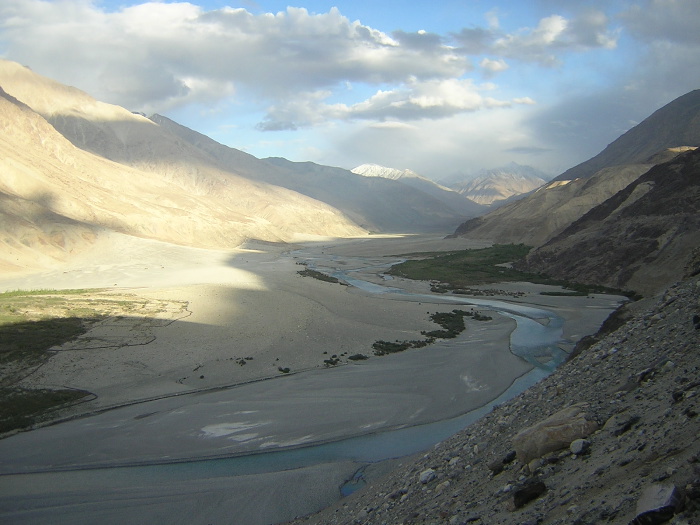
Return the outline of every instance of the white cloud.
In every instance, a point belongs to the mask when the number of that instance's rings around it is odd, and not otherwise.
[[[559,54],[566,51],[578,51],[594,48],[613,49],[616,45],[619,34],[617,30],[608,30],[608,19],[602,12],[590,10],[570,20],[561,15],[555,14],[541,19],[535,28],[526,28],[497,38],[492,47],[494,52],[503,56],[521,60],[537,62],[546,65],[554,65],[560,62]]]
[[[462,113],[497,107],[511,106],[511,102],[483,96],[481,92],[496,89],[492,84],[477,86],[470,79],[455,79],[422,81],[411,78],[405,85],[389,90],[381,90],[365,100],[351,105],[341,104],[327,104],[324,100],[331,96],[331,91],[319,91],[300,94],[297,98],[269,108],[265,120],[260,127],[265,131],[288,129],[295,129],[316,124],[329,120],[400,120],[439,119]]]
[[[190,3],[145,3],[108,14],[86,1],[54,3],[40,0],[4,0],[0,12],[0,27],[5,55],[41,70],[47,75],[65,82],[79,85],[101,99],[125,105],[155,106],[165,100],[182,103],[227,96],[240,85],[263,98],[283,97],[291,93],[327,89],[346,82],[399,83],[412,76],[423,79],[457,77],[467,70],[468,62],[448,46],[442,45],[438,36],[426,33],[401,33],[392,37],[358,22],[351,22],[335,8],[324,14],[310,14],[306,9],[292,8],[276,14],[253,15],[244,9],[226,8],[208,12]],[[197,90],[191,83],[196,78]]]
[[[487,58],[483,58],[479,64],[486,72],[487,76],[490,76],[499,73],[508,69],[509,67],[507,63],[502,58],[494,60]]]

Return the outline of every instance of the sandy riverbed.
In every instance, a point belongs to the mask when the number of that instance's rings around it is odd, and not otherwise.
[[[101,425],[89,419],[41,429],[0,442],[0,457],[12,458],[5,468],[17,472],[97,462],[104,465],[148,461],[162,453],[191,458],[210,455],[221,447],[233,452],[261,449],[275,442],[295,443],[298,435],[310,442],[331,440],[404,423],[416,424],[463,412],[487,402],[530,367],[508,351],[514,320],[497,314],[490,323],[472,322],[464,336],[465,347],[479,351],[446,353],[443,359],[430,355],[430,366],[421,363],[421,350],[400,356],[372,357],[369,362],[349,363],[341,369],[324,371],[323,360],[335,355],[371,354],[374,340],[420,340],[420,331],[436,329],[428,314],[456,308],[438,296],[422,303],[381,295],[297,275],[300,261],[309,257],[332,264],[353,265],[353,255],[381,259],[382,255],[469,247],[469,241],[399,237],[336,242],[323,239],[297,246],[252,243],[228,252],[192,249],[117,235],[66,267],[39,274],[7,277],[0,281],[0,290],[52,288],[107,288],[111,292],[168,301],[173,305],[155,321],[138,318],[111,319],[95,327],[84,340],[67,345],[24,382],[28,386],[68,386],[92,391],[98,398],[72,410],[78,413],[170,395],[287,376],[278,369],[289,368],[292,381],[266,381],[259,393],[237,389],[236,412],[207,415],[195,405],[204,399],[200,396],[188,406],[184,396],[179,407],[159,409],[157,418],[134,405],[134,414],[114,411],[114,422]],[[207,523],[209,517],[226,515],[229,510],[248,508],[248,514],[236,516],[236,523],[267,523],[271,521],[245,505],[256,491],[264,490],[270,501],[285,501],[274,515],[277,520],[316,510],[321,499],[326,502],[335,490],[308,488],[308,466],[283,475],[255,474],[245,483],[227,478],[239,488],[193,520],[192,511],[185,511],[189,523]],[[52,488],[25,496],[21,518],[66,516],[62,522],[73,522],[82,502],[99,507],[102,516],[115,522],[139,510],[115,502],[109,482],[96,486],[84,497],[62,494],[61,473],[48,474]],[[543,306],[565,319],[563,347],[570,347],[576,338],[595,331],[619,299],[601,296],[591,298],[547,297],[528,285],[510,284],[498,288],[525,290],[520,298],[504,295],[495,299]],[[172,522],[187,509],[200,506],[206,491],[184,494],[182,486],[171,485],[180,497],[162,496],[171,482],[161,479],[157,485],[138,486],[153,514]],[[188,415],[169,428],[165,442],[154,437],[156,423],[182,413],[185,407],[197,416],[194,428]],[[376,374],[380,395],[370,398],[372,384],[358,385],[357,378],[339,387],[331,380],[351,373],[371,377]],[[353,466],[346,461],[323,466],[330,479],[345,479]],[[267,400],[283,399],[289,408],[275,404],[273,426],[258,404]],[[426,284],[394,279],[390,284],[417,293],[427,292]],[[323,391],[304,391],[304,369],[323,386]],[[459,357],[463,370],[448,381],[440,370],[455,369],[451,356]],[[34,477],[6,476],[7,483],[33,485]],[[258,424],[253,438],[239,432],[242,427]],[[382,283],[382,277],[367,271],[362,276]],[[110,442],[109,458],[100,443]],[[256,423],[249,414],[257,411],[261,420]],[[59,502],[53,507],[41,503],[48,500]],[[134,447],[133,436],[143,436]],[[250,411],[241,404],[254,403]],[[70,513],[63,503],[70,500]]]

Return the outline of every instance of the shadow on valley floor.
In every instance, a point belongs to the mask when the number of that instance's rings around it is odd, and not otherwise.
[[[17,384],[41,367],[52,355],[50,348],[64,343],[86,332],[88,325],[98,319],[77,317],[55,318],[9,322],[4,314],[0,327],[0,436],[5,433],[29,427],[49,416],[52,410],[72,403],[91,395],[83,390],[65,388],[57,389],[35,388],[24,388]]]

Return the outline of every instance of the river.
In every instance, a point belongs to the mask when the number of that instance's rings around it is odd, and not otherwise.
[[[170,523],[213,523],[236,514],[225,523],[271,523],[316,510],[358,486],[363,465],[416,453],[448,437],[489,411],[493,405],[507,400],[550,373],[567,355],[560,347],[565,320],[548,308],[509,301],[416,293],[361,278],[368,272],[387,284],[386,261],[321,255],[316,251],[289,254],[309,266],[339,278],[364,293],[381,294],[399,301],[452,303],[483,308],[516,322],[510,338],[510,352],[492,352],[484,347],[463,351],[473,333],[426,348],[350,366],[304,372],[280,379],[144,402],[29,432],[0,441],[0,517],[30,523],[90,523],[98,516],[103,523],[167,518]],[[515,354],[524,373],[496,384],[479,385],[480,369],[494,377]],[[410,387],[415,381],[435,386],[430,395]],[[342,488],[329,485],[340,476],[354,480]],[[314,479],[327,479],[326,485],[313,488]],[[268,491],[271,499],[261,502],[260,491]],[[260,435],[271,436],[260,445]]]

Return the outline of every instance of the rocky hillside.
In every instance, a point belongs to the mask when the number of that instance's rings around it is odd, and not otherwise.
[[[557,524],[597,525],[603,523],[640,525],[666,523],[689,525],[700,521],[700,424],[698,396],[700,389],[700,279],[697,274],[670,288],[655,305],[634,315],[623,325],[579,353],[544,380],[512,400],[499,406],[479,421],[423,454],[406,460],[390,474],[318,514],[296,521],[305,524],[486,524],[490,525]],[[700,271],[700,253],[693,266]]]
[[[640,164],[609,168],[602,170],[589,179],[580,179],[566,183],[558,181],[551,182],[525,197],[495,210],[485,215],[469,220],[458,227],[454,235],[477,239],[486,239],[501,243],[522,243],[532,246],[539,246],[560,232],[592,208],[601,203],[625,187],[650,168],[652,164]]]
[[[645,162],[654,154],[665,149],[685,145],[696,146],[700,145],[700,90],[695,90],[676,99],[658,110],[610,144],[598,155],[568,170],[554,179],[558,181],[571,180],[590,177],[600,170],[607,167],[626,164],[636,164]]]
[[[480,204],[490,206],[516,196],[526,194],[538,188],[546,183],[545,174],[531,167],[511,162],[508,166],[481,171],[476,177],[466,179],[450,184],[451,188],[471,200]]]
[[[655,165],[663,162],[691,147],[700,146],[700,90],[696,90],[675,100],[626,133],[597,156],[557,177],[551,182],[524,198],[463,224],[456,230],[455,235],[479,239],[487,239],[501,243],[519,242],[538,247],[562,232],[567,227],[592,209],[617,193]]]
[[[612,197],[591,210],[544,245],[530,253],[521,268],[537,272],[543,272],[557,278],[592,284],[601,284],[620,289],[631,289],[646,295],[657,293],[682,275],[685,262],[694,248],[700,246],[700,149],[685,152],[669,162],[657,165]]]

